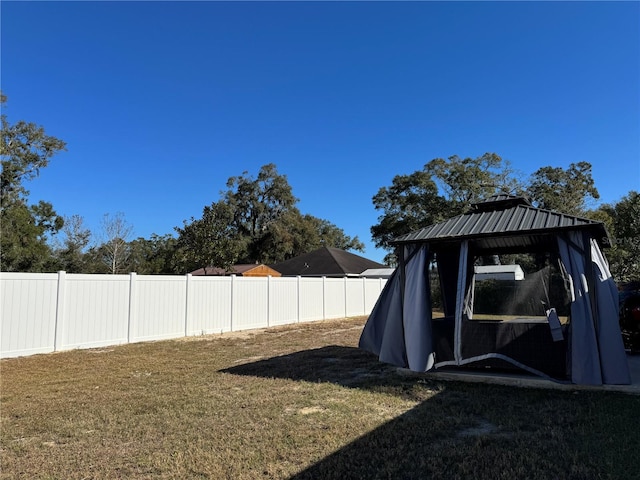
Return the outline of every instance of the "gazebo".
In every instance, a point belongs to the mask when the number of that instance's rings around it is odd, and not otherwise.
[[[444,368],[474,368],[524,371],[557,381],[591,385],[630,383],[629,369],[618,322],[618,293],[602,251],[610,242],[603,223],[533,207],[526,198],[507,195],[497,195],[473,205],[469,212],[397,238],[394,242],[399,266],[387,283],[364,328],[360,341],[360,347],[377,355],[381,361],[420,372]],[[504,278],[485,274],[494,271],[524,272]]]

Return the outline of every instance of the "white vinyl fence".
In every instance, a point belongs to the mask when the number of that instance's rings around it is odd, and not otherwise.
[[[128,343],[226,332],[319,320],[369,314],[385,284],[386,279],[346,278],[201,276],[117,275],[75,274],[59,273],[0,273],[0,359],[79,348],[89,348]]]

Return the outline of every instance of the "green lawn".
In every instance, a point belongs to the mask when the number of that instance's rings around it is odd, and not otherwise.
[[[303,324],[262,331],[65,352],[1,361],[0,426],[0,478],[59,479],[145,478],[278,479],[426,479],[430,478],[509,479],[640,479],[640,397],[611,393],[549,391],[429,380],[426,376],[404,376],[356,347],[365,318]]]

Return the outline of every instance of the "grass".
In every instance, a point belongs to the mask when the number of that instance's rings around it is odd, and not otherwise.
[[[418,478],[475,479],[591,479],[640,478],[640,397],[612,393],[548,391],[429,380],[427,376],[408,376],[378,362],[374,356],[355,348],[365,319],[360,318],[295,325],[268,330],[50,354],[1,361],[0,424],[0,478],[59,479],[147,478],[276,479],[409,479]]]

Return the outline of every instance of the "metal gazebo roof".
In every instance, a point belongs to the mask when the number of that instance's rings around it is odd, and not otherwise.
[[[604,224],[593,220],[533,207],[529,201],[523,197],[502,194],[492,196],[484,201],[473,204],[470,211],[447,220],[395,238],[392,243],[397,244],[431,242],[446,242],[467,239],[483,239],[511,237],[520,237],[514,245],[525,245],[531,243],[537,243],[536,238],[563,231],[581,229],[589,229],[595,232],[599,243],[607,245],[609,240]],[[494,244],[493,247],[507,247],[511,245]]]

